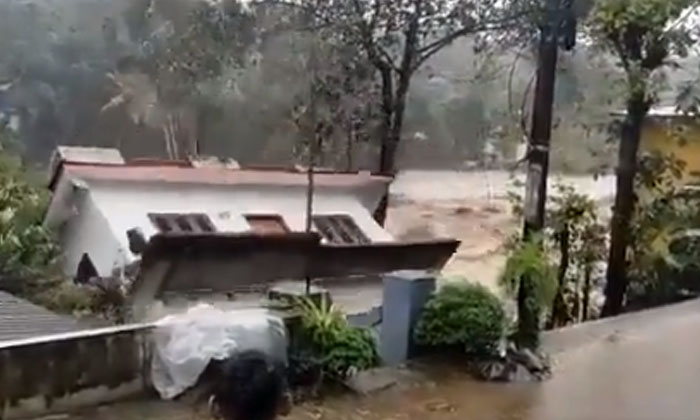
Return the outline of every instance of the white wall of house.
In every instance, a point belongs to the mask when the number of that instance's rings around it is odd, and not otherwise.
[[[80,261],[84,253],[88,253],[99,274],[105,276],[112,273],[113,269],[123,266],[126,256],[123,251],[123,245],[114,235],[109,223],[98,208],[91,195],[87,194],[77,197],[73,205],[73,213],[59,231],[59,239],[63,252],[65,273],[69,275],[75,275]]]
[[[89,181],[89,200],[64,228],[63,245],[67,255],[66,270],[73,274],[83,252],[89,253],[100,275],[110,275],[114,267],[132,261],[135,257],[130,253],[126,231],[138,226],[148,238],[158,232],[149,218],[148,213],[203,213],[208,215],[219,232],[244,232],[250,229],[244,217],[247,214],[274,214],[282,216],[291,230],[303,232],[305,228],[306,187],[189,185],[103,181]],[[314,198],[314,214],[345,214],[351,216],[362,231],[374,242],[392,241],[393,237],[373,220],[369,208],[375,206],[382,194],[381,187],[359,189],[318,188]]]

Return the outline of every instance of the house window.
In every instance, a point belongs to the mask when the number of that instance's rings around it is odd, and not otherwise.
[[[314,225],[323,238],[331,244],[366,244],[371,243],[369,239],[357,225],[351,216],[345,215],[317,215],[313,217]]]
[[[188,214],[149,214],[149,217],[160,233],[208,233],[215,232],[216,229],[210,219],[206,214],[192,213]]]
[[[245,218],[253,232],[260,235],[282,235],[290,232],[289,228],[282,217],[278,215],[245,215]]]

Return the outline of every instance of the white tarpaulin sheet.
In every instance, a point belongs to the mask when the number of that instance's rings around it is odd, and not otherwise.
[[[185,313],[166,317],[157,322],[153,335],[154,343],[154,351],[151,371],[152,383],[163,399],[173,399],[195,384],[211,360],[223,360],[242,352],[253,350],[260,351],[268,355],[274,360],[286,364],[287,339],[285,327],[282,320],[263,309],[224,311],[209,305],[201,304],[190,309]]]

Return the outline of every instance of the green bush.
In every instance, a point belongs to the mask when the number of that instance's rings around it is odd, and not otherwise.
[[[458,347],[464,350],[468,355],[476,357],[487,357],[495,354],[500,340],[503,336],[506,322],[506,317],[500,299],[483,286],[466,282],[446,285],[428,302],[423,311],[416,328],[415,337],[418,344],[426,346],[451,348]]]
[[[376,345],[374,338],[369,330],[350,326],[342,313],[325,299],[317,303],[308,298],[301,298],[296,300],[295,305],[300,312],[301,318],[301,340],[309,349],[316,359],[320,360],[324,374],[333,378],[342,379],[348,376],[354,371],[360,371],[376,366],[379,360]]]
[[[556,268],[550,263],[547,250],[544,241],[537,237],[527,241],[517,240],[509,244],[509,254],[504,271],[499,279],[500,284],[507,293],[518,300],[518,319],[517,330],[514,337],[517,346],[533,349],[539,348],[539,337],[543,315],[550,310],[558,288]]]

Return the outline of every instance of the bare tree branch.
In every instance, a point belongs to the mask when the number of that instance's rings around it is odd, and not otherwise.
[[[509,19],[505,19],[500,22],[501,26],[494,26],[488,23],[481,25],[464,27],[447,35],[421,48],[417,51],[418,59],[415,64],[415,69],[418,68],[434,55],[445,47],[450,45],[456,40],[467,35],[496,30],[504,29],[510,26],[513,21]]]

